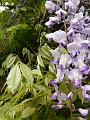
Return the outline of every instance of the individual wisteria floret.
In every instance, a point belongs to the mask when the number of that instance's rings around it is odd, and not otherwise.
[[[56,8],[56,4],[55,4],[51,1],[46,1],[45,6],[45,7],[48,11],[50,13],[54,12]]]
[[[66,11],[61,8],[59,10],[55,12],[57,15],[61,17],[68,14]]]
[[[57,43],[61,43],[66,44],[66,38],[67,40],[66,32],[61,30],[59,30],[53,33],[46,34],[45,36],[48,40],[52,40],[56,42]]]
[[[75,14],[74,18],[71,20],[71,24],[74,24],[83,19],[83,17],[84,17],[82,12]]]
[[[83,94],[83,98],[84,96],[86,100],[87,99],[89,102],[90,100],[90,95],[87,93],[90,92],[90,85],[84,85],[83,87],[82,85]]]
[[[49,17],[49,21],[44,24],[49,27],[49,28],[53,26],[53,25],[57,23],[58,25],[60,23],[61,19],[60,17],[56,16],[54,17]]]
[[[65,93],[61,91],[58,85],[65,81],[65,78],[67,78],[68,82],[76,88],[82,90],[82,92],[81,94],[84,99],[88,101],[90,101],[90,96],[88,92],[90,92],[90,85],[85,85],[85,82],[83,86],[83,81],[84,79],[89,77],[90,75],[90,18],[86,12],[85,13],[85,8],[82,6],[80,6],[80,0],[65,0],[65,2],[62,2],[62,0],[53,0],[51,1],[46,1],[45,6],[49,13],[52,13],[56,15],[52,17],[49,17],[49,21],[44,24],[49,27],[53,27],[54,24],[57,24],[62,23],[65,28],[65,30],[62,30],[60,29],[52,33],[49,33],[44,36],[50,41],[52,41],[52,40],[58,44],[58,46],[56,49],[52,50],[51,51],[53,60],[50,62],[56,66],[56,79],[51,81],[50,83],[54,86],[55,92],[51,94],[50,98],[54,100],[58,100],[57,104],[53,106],[53,108],[58,109],[62,109],[64,106],[65,100],[69,100],[73,99],[74,95],[74,92],[71,91],[71,89]],[[82,116],[86,116],[88,113],[89,112],[88,109],[84,109],[80,108],[78,110]],[[62,51],[63,47],[66,52],[64,54]]]
[[[67,0],[69,1],[65,2],[65,9],[66,11],[67,9],[68,13],[73,14],[75,14],[78,8],[79,3],[80,5],[80,0]]]
[[[50,51],[52,54],[53,60],[50,62],[53,64],[58,64],[60,56],[60,48],[58,47],[54,50],[50,50]]]
[[[82,116],[86,116],[88,114],[88,110],[86,109],[79,108],[78,110],[81,114]]]
[[[80,86],[81,85],[82,75],[82,74],[79,69],[72,69],[68,74],[68,76],[72,83],[76,86]]]

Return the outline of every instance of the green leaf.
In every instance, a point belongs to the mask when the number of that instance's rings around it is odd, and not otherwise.
[[[32,86],[34,79],[33,78],[31,69],[26,65],[21,62],[20,63],[20,68],[21,72],[25,79],[26,79],[27,83],[30,83]]]
[[[36,24],[35,27],[36,31],[38,31],[44,27],[40,24]]]
[[[6,70],[10,68],[12,66],[16,59],[16,56],[13,56],[13,54],[10,54],[2,64],[2,67],[6,69]]]
[[[23,11],[27,11],[26,7],[21,7],[22,12]]]
[[[0,107],[4,102],[5,101],[0,101]]]
[[[27,48],[23,48],[22,52],[23,56],[28,55],[30,54],[31,56],[32,58],[33,56],[32,52],[31,54],[30,52]]]
[[[70,100],[67,99],[65,102],[68,108],[72,107],[71,106]]]
[[[16,3],[17,0],[7,0],[7,2],[11,4],[12,2],[15,3]],[[6,1],[5,0],[1,0],[3,5],[4,4],[5,4]]]
[[[42,46],[39,50],[40,55],[44,58],[50,61],[52,58],[51,52],[50,51],[51,49],[45,42],[44,46]]]
[[[44,64],[40,54],[38,54],[37,59],[38,65],[42,66],[43,68],[44,66]]]
[[[79,90],[77,91],[79,96],[79,98],[82,102],[82,105],[84,103],[85,99],[82,94],[82,90],[81,89],[77,89]]]
[[[15,113],[19,112],[23,110],[23,105],[19,104],[15,106],[11,109],[11,110],[15,112]]]
[[[44,96],[37,98],[36,102],[38,103],[36,104],[45,105],[47,104],[47,96],[44,95]]]
[[[35,112],[35,108],[33,107],[29,107],[25,108],[22,112],[21,118],[22,116],[22,118],[26,118],[34,114]]]
[[[0,31],[0,40],[3,40],[4,35],[4,31]]]
[[[66,81],[65,80],[61,82],[59,86],[60,90],[65,93],[67,93],[65,94],[69,93],[69,90],[68,90]]]
[[[68,53],[66,49],[63,47],[62,46],[60,50],[62,54],[67,54]]]
[[[20,69],[18,64],[16,64],[11,70],[7,78],[7,81],[6,81],[8,89],[10,90],[12,94],[14,94],[20,83],[21,79],[21,74]]]
[[[23,48],[22,53],[24,57],[26,54],[29,60],[30,65],[33,59],[33,54],[31,53],[30,52],[27,48]]]
[[[0,75],[1,77],[4,73],[4,71],[1,67],[0,69]],[[1,81],[0,80],[0,82],[1,82]]]
[[[28,28],[28,25],[26,24],[19,24],[8,28],[7,31],[8,32],[14,32],[19,29],[21,28],[24,29]]]
[[[38,84],[34,84],[33,87],[41,91],[46,91],[46,88],[42,85]]]
[[[42,74],[40,70],[41,69],[34,69],[33,71],[32,69],[32,74],[35,75],[42,76]]]
[[[24,56],[30,52],[27,48],[23,48],[22,52],[23,56]]]
[[[55,74],[56,72],[55,65],[54,64],[50,64],[49,66],[49,70],[53,73]]]
[[[47,86],[48,86],[50,82],[50,80],[55,79],[56,78],[55,74],[51,73],[53,72],[47,71],[47,74],[45,74],[45,79],[44,79],[46,87]]]

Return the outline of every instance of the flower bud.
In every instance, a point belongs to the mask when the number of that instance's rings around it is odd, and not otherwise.
[[[72,99],[73,95],[73,93],[71,91],[68,95],[68,99]]]

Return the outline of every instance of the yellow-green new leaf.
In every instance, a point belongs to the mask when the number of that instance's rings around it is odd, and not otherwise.
[[[12,94],[14,94],[20,83],[21,79],[21,74],[20,69],[17,63],[11,70],[7,78],[7,81],[6,81],[8,89],[10,90]]]
[[[54,64],[50,64],[49,66],[49,70],[54,74],[56,74],[55,64],[54,66]]]
[[[42,66],[43,68],[44,66],[44,64],[40,54],[38,54],[37,59],[38,65]]]
[[[38,90],[42,91],[46,91],[46,87],[42,86],[44,85],[37,84],[35,84],[32,86]]]
[[[22,118],[26,118],[30,116],[35,113],[35,108],[33,107],[28,107],[24,109],[21,116]]]
[[[20,63],[20,69],[22,73],[22,74],[26,80],[28,84],[29,82],[32,86],[34,79],[35,78],[33,78],[31,69],[26,65],[21,62]]]
[[[33,71],[32,69],[32,74],[35,75],[42,76],[42,74],[40,70],[41,69],[34,69]]]

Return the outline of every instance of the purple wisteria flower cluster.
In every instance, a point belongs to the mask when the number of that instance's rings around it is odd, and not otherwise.
[[[44,36],[50,41],[54,40],[57,44],[58,42],[58,47],[56,49],[52,50],[51,51],[53,59],[53,60],[50,62],[56,66],[56,70],[57,70],[56,74],[56,78],[55,80],[51,80],[50,83],[54,86],[55,90],[55,93],[51,94],[51,99],[56,100],[57,98],[57,104],[53,106],[54,108],[59,109],[60,109],[64,107],[64,103],[67,99],[70,100],[74,97],[74,92],[69,90],[69,91],[67,94],[61,91],[60,92],[59,86],[64,80],[65,82],[65,78],[67,78],[69,83],[75,87],[76,89],[80,89],[82,92],[82,97],[86,100],[90,101],[90,95],[87,93],[90,92],[90,85],[86,84],[87,85],[83,84],[83,81],[90,76],[90,18],[85,10],[84,6],[81,6],[80,8],[80,0],[64,0],[66,1],[60,0],[48,0],[50,1],[46,1],[45,6],[49,13],[52,13],[56,16],[50,17],[49,16],[49,21],[44,24],[50,28],[54,26],[52,25],[63,23],[65,28],[65,30],[62,30],[60,29],[52,33],[49,33]],[[80,108],[78,110],[81,114],[82,116],[86,116],[88,113],[88,109],[84,109]],[[65,52],[62,51],[64,48]]]

